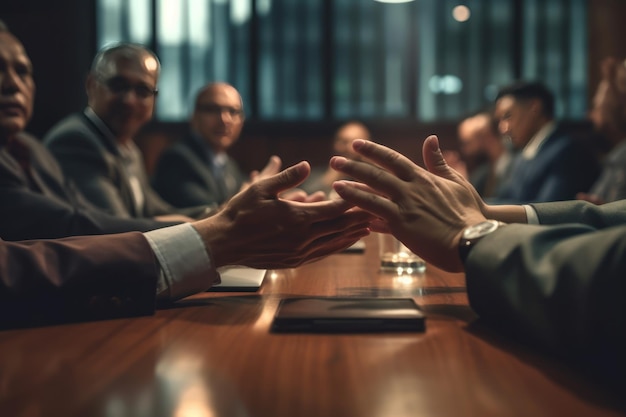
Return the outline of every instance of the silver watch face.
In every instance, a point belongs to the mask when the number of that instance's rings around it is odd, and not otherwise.
[[[463,237],[469,240],[479,238],[488,234],[492,232],[498,228],[498,222],[495,220],[487,220],[472,226],[466,228],[463,233]]]

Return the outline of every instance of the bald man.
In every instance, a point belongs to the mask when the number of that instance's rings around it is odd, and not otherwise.
[[[245,118],[241,96],[235,87],[227,83],[217,82],[206,85],[198,91],[190,121],[190,132],[185,138],[163,152],[156,166],[153,182],[155,188],[165,200],[178,207],[203,204],[214,205],[221,205],[246,185],[247,178],[234,160],[227,153],[230,148],[239,138]],[[275,158],[270,161],[270,165],[274,164],[277,170],[281,162]]]

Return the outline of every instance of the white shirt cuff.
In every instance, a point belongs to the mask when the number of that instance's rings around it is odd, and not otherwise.
[[[530,205],[522,205],[525,210],[528,224],[533,224],[537,225],[540,224],[538,216],[534,208]]]
[[[144,233],[159,262],[161,270],[157,285],[157,300],[176,300],[208,289],[215,283],[221,280],[199,234],[191,224],[183,224],[155,230]]]

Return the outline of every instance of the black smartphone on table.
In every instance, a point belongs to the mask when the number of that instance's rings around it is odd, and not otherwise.
[[[281,300],[272,323],[271,331],[276,332],[335,332],[339,333],[362,332],[419,331],[425,331],[425,316],[412,298],[377,298],[325,297],[301,297]]]

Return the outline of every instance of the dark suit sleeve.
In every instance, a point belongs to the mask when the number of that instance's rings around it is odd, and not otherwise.
[[[626,325],[626,225],[599,229],[580,224],[565,224],[560,226],[508,225],[479,241],[469,255],[466,265],[467,286],[470,303],[482,320],[523,341],[546,349],[554,353],[609,372],[618,365],[624,365],[623,353],[626,347],[623,337]]]
[[[119,183],[121,179],[116,177],[116,170],[112,168],[117,164],[115,160],[107,161],[105,154],[99,150],[93,142],[84,138],[89,134],[77,131],[70,133],[66,133],[46,142],[48,148],[63,169],[65,176],[73,181],[89,201],[108,212],[117,216],[126,217],[131,216],[124,202],[121,198],[119,188],[115,181]]]
[[[0,198],[3,202],[0,206],[0,235],[7,240],[13,241],[18,240],[56,238],[78,235],[87,235],[117,233],[132,231],[147,231],[176,224],[179,222],[163,222],[147,219],[125,219],[112,216],[94,209],[78,207],[62,200],[45,196],[32,191],[25,187],[18,184],[7,185],[0,183]]]
[[[146,200],[145,201],[147,215],[151,217],[175,214],[183,215],[191,218],[198,219],[205,218],[212,211],[211,208],[205,205],[201,205],[190,207],[179,208],[172,206],[161,198],[159,194],[153,189],[148,180],[146,180],[146,187],[143,189]]]
[[[32,162],[39,177],[42,190],[35,190],[30,187],[24,176],[17,167],[16,162],[12,160],[4,150],[0,150],[0,214],[0,236],[7,241],[65,237],[69,236],[114,233],[133,231],[146,231],[175,224],[174,222],[160,222],[148,219],[125,219],[112,216],[94,207],[85,201],[84,197],[65,181],[58,165],[50,153],[35,140],[26,138],[31,150]]]
[[[210,168],[201,166],[201,162],[196,158],[192,158],[177,149],[169,149],[164,151],[158,162],[153,180],[153,184],[157,192],[167,201],[177,207],[206,206],[217,206],[220,202],[216,190],[212,190],[207,181],[215,181],[208,178],[203,178],[203,171],[206,176],[210,176],[209,172]],[[213,185],[214,188],[218,186]]]
[[[17,242],[0,241],[0,327],[3,328],[142,315],[154,313],[156,286],[159,269],[150,245],[142,234],[135,232],[115,235],[68,238],[64,239]]]
[[[538,216],[540,224],[547,224],[580,223],[592,226],[596,228],[603,228],[617,225],[626,224],[626,200],[622,200],[602,205],[597,205],[583,201],[574,201],[543,203],[531,204]]]

